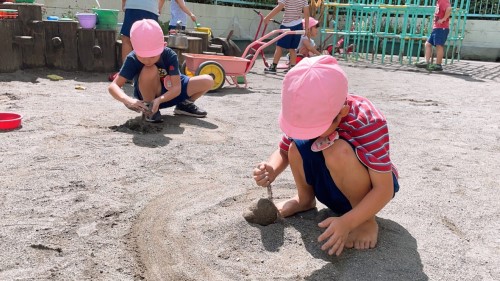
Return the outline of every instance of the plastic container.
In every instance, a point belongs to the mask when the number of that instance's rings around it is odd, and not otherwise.
[[[119,10],[111,9],[101,9],[93,8],[95,9],[91,9],[97,14],[97,23],[96,28],[99,29],[110,29],[115,30],[118,22],[118,14]]]
[[[15,0],[16,3],[33,3],[36,1],[34,0]]]
[[[94,13],[77,13],[76,16],[79,22],[81,27],[84,29],[91,29],[95,28],[97,20],[97,15]]]
[[[22,116],[22,115],[16,113],[0,112],[0,130],[12,130],[17,128],[21,126]]]
[[[48,16],[47,19],[49,21],[58,21],[59,19],[59,17],[55,16]]]
[[[12,9],[0,9],[0,19],[16,19],[18,16],[18,10]]]

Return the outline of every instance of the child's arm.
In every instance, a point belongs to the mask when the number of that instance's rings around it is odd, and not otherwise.
[[[184,13],[185,13],[191,18],[193,22],[196,22],[196,17],[189,9],[185,4],[184,0],[173,0],[176,1],[179,6]]]
[[[161,14],[165,1],[166,0],[158,0],[158,4],[159,14]]]
[[[253,172],[253,176],[258,186],[266,187],[272,183],[277,177],[280,174],[285,170],[289,163],[288,158],[288,153],[279,148],[272,153],[267,162],[261,162],[254,168]]]
[[[122,11],[125,11],[125,8],[126,0],[122,0]]]
[[[303,45],[307,50],[307,51],[312,53],[316,55],[321,55],[321,54],[311,43],[310,39],[307,37],[303,39]]]
[[[284,9],[285,5],[282,3],[278,3],[278,5],[264,18],[264,22],[265,24],[269,24],[270,20],[281,11]]]
[[[112,83],[108,86],[108,90],[111,95],[117,100],[121,102],[128,108],[137,112],[147,112],[148,109],[144,102],[131,97],[126,94],[122,89],[123,86],[126,82],[126,78],[122,77],[123,76],[118,75]]]

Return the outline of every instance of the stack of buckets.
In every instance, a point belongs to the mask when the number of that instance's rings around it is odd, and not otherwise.
[[[101,9],[93,8],[95,9],[91,9],[97,14],[97,23],[96,28],[99,29],[116,29],[118,22],[118,14],[119,10],[111,9]]]

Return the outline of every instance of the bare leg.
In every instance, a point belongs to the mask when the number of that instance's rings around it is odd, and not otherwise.
[[[295,49],[289,49],[290,59],[290,66],[294,66],[296,63],[297,54]]]
[[[150,102],[154,99],[162,94],[161,91],[162,88],[160,78],[158,74],[158,68],[154,65],[152,66],[144,66],[140,74],[138,79],[139,83],[139,89],[145,102]]]
[[[206,74],[202,75],[196,76],[190,78],[187,88],[188,95],[190,100],[194,102],[195,101],[206,93],[211,89],[214,83],[213,79],[210,75]]]
[[[367,168],[361,164],[350,145],[345,140],[338,140],[331,146],[323,151],[326,164],[335,183],[339,189],[346,197],[353,208],[362,200],[371,189],[371,182]],[[372,217],[351,231],[345,244],[346,248],[366,249],[375,247],[378,236],[378,225],[375,220],[375,217]]]
[[[280,59],[282,55],[282,48],[278,46],[276,46],[276,48],[273,59],[273,63],[277,65],[278,64]]]
[[[314,194],[313,187],[307,184],[303,167],[303,164],[301,156],[296,146],[292,143],[288,155],[290,163],[291,170],[297,187],[297,195],[293,198],[289,200],[281,202],[276,205],[281,216],[286,217],[290,216],[298,212],[308,210],[315,207],[316,203]]]
[[[122,35],[121,34],[122,46],[122,63],[124,62],[127,56],[133,49],[131,42],[129,37]]]
[[[436,45],[436,64],[437,64],[441,65],[442,64],[442,60],[444,55],[444,46],[442,45]]]
[[[432,55],[432,44],[431,44],[428,42],[426,42],[425,45],[425,58],[426,62],[430,63],[430,59]]]

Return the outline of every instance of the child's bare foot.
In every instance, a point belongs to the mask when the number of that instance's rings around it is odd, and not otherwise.
[[[349,233],[349,235],[345,244],[345,248],[365,249],[369,249],[375,247],[377,243],[378,233],[378,225],[374,217],[360,225]]]
[[[286,201],[283,201],[276,204],[276,206],[278,210],[280,216],[284,218],[295,214],[295,213],[311,209],[315,207],[316,203],[315,199],[302,207],[299,203],[298,196],[295,196],[295,197]]]

